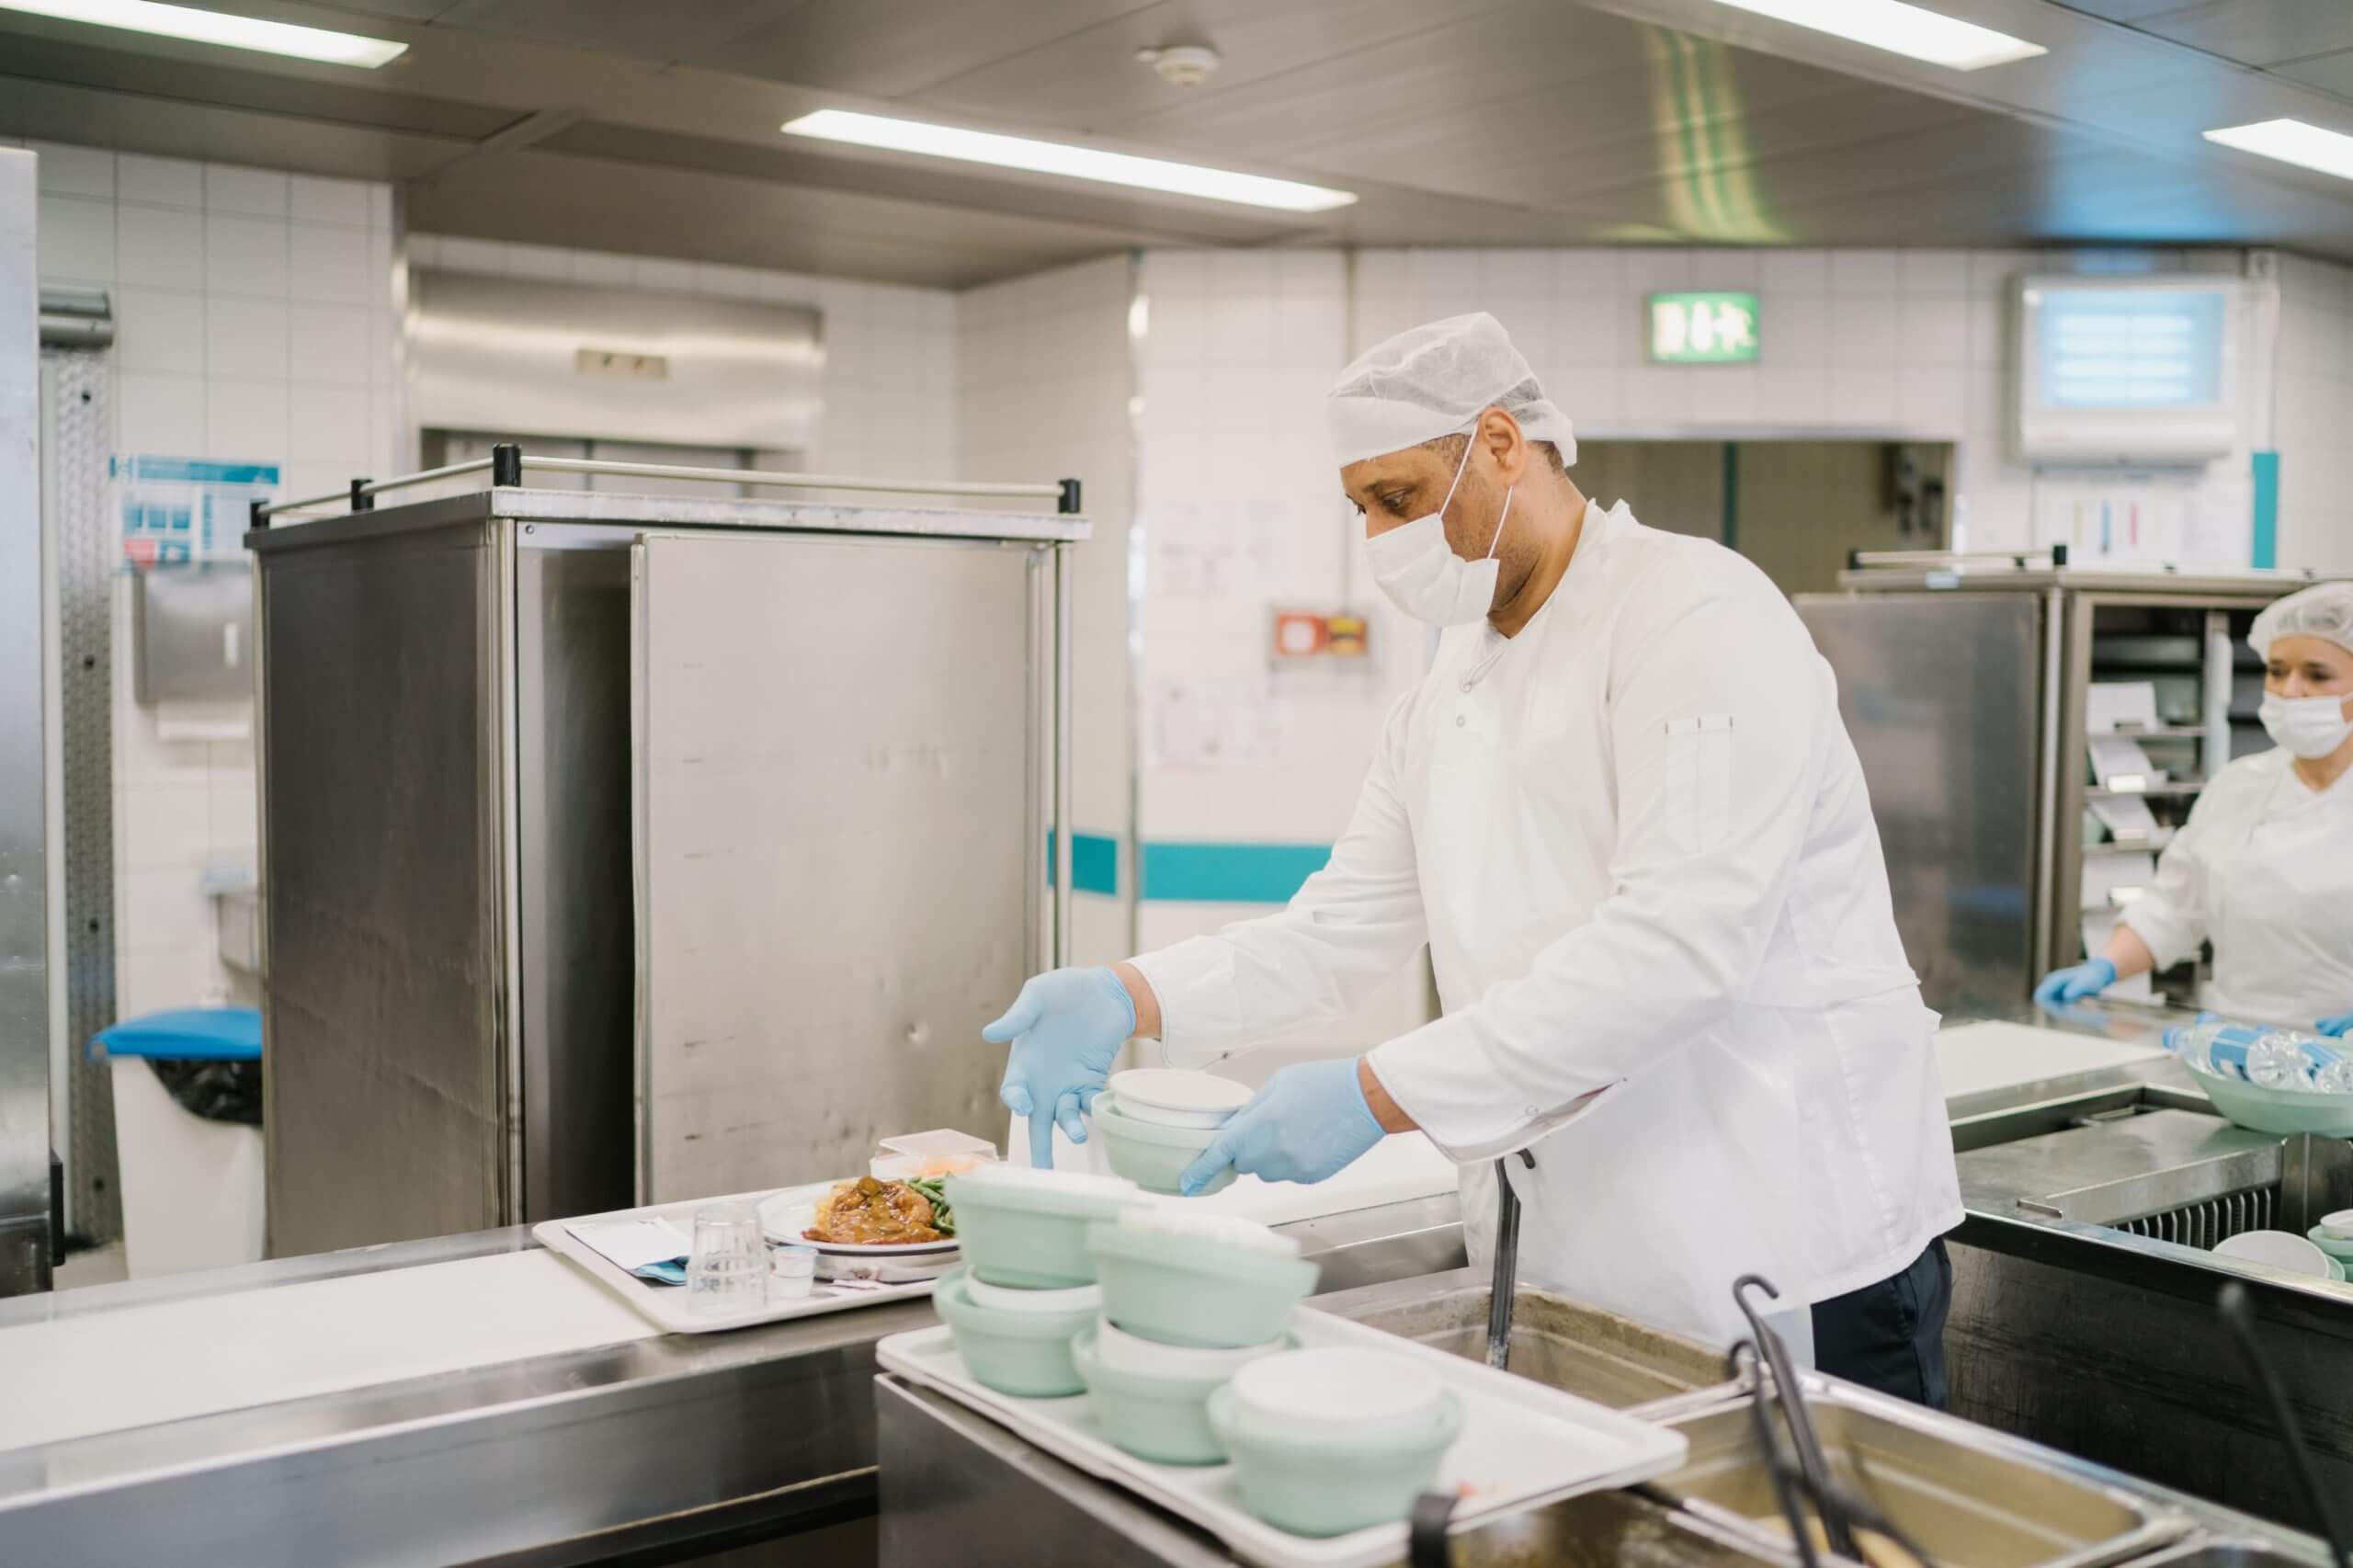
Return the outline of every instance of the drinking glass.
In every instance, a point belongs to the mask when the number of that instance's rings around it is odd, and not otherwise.
[[[750,1204],[711,1204],[695,1211],[688,1276],[690,1307],[698,1312],[722,1315],[752,1310],[766,1304],[767,1256],[758,1214]]]

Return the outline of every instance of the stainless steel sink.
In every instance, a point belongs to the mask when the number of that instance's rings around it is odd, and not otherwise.
[[[1511,1372],[1614,1408],[1626,1409],[1717,1385],[1725,1376],[1722,1356],[1701,1346],[1528,1285],[1514,1291],[1509,1368]],[[1334,1293],[1313,1300],[1312,1306],[1476,1361],[1484,1358],[1491,1285],[1484,1272],[1465,1268]]]
[[[2285,1551],[2274,1543],[2245,1540],[2215,1540],[2202,1538],[2185,1542],[2156,1555],[2136,1561],[2129,1568],[2332,1568],[2333,1562],[2325,1548],[2316,1543],[2301,1554]]]
[[[1590,1494],[1512,1517],[1451,1539],[1449,1568],[1795,1568],[1795,1556],[1702,1518],[1620,1491]]]
[[[2189,1527],[2188,1517],[2153,1507],[2128,1494],[2020,1456],[2005,1438],[1859,1390],[1808,1379],[1807,1405],[1836,1477],[1914,1538],[1941,1568],[2076,1568],[2121,1562],[2182,1538]],[[1711,1400],[1705,1396],[1652,1415],[1688,1437],[1691,1451],[1685,1466],[1651,1485],[1699,1516],[1756,1534],[1762,1542],[1787,1542],[1768,1470],[1755,1443],[1746,1393]]]

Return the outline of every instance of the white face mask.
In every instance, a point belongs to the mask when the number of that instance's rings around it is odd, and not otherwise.
[[[1392,603],[1414,618],[1438,626],[1464,625],[1486,616],[1493,608],[1501,566],[1495,556],[1512,499],[1508,488],[1488,555],[1473,563],[1454,553],[1444,534],[1444,515],[1467,469],[1472,442],[1467,439],[1463,458],[1438,511],[1381,533],[1367,541],[1367,553],[1372,578]]]
[[[2344,699],[2334,695],[2294,699],[2266,695],[2258,709],[2259,719],[2276,743],[2300,758],[2315,759],[2330,756],[2353,736],[2353,722],[2344,714]]]

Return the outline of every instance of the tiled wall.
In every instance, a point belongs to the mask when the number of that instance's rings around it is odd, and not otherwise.
[[[38,243],[42,283],[110,290],[119,322],[113,358],[117,452],[279,464],[289,484],[325,489],[354,472],[390,472],[399,423],[392,344],[393,205],[390,187],[34,142],[40,175]],[[167,739],[155,712],[131,701],[128,579],[117,583],[114,722],[117,1006],[122,1017],[195,1002],[234,989],[218,959],[212,911],[200,885],[208,868],[251,868],[257,836],[252,743],[242,739]]]
[[[407,244],[408,263],[415,267],[801,305],[819,311],[824,356],[820,433],[806,465],[811,471],[897,477],[950,477],[956,466],[957,296],[948,291],[827,279],[774,270],[412,233]]]
[[[1113,843],[1115,875],[1111,892],[1074,878],[1073,957],[1075,961],[1101,964],[1131,951],[1131,761],[1128,564],[1130,508],[1133,489],[1130,322],[1133,263],[1122,255],[968,291],[957,299],[957,474],[960,478],[1016,483],[1078,477],[1092,538],[1074,551],[1074,842],[1108,839]],[[1050,509],[1051,503],[1006,502],[1008,509]]]
[[[1362,575],[1358,526],[1337,489],[1324,420],[1323,392],[1350,353],[1348,260],[1337,252],[1150,252],[1143,260],[1144,330],[1138,342],[1140,409],[1137,519],[1144,588],[1138,642],[1143,687],[1138,833],[1147,844],[1328,844],[1346,820],[1390,702],[1419,674],[1427,650],[1423,629],[1393,611]],[[1271,740],[1249,760],[1210,763],[1166,756],[1153,734],[1164,703],[1192,700],[1240,705],[1264,716]],[[1362,665],[1276,670],[1270,665],[1272,611],[1278,607],[1328,612],[1353,610],[1369,618],[1370,657]],[[1366,1045],[1423,1020],[1424,982],[1415,971],[1401,976],[1364,1015],[1236,1060],[1236,1070],[1253,1075],[1295,1057]],[[1152,899],[1140,907],[1140,944],[1147,949],[1267,911],[1267,906]]]
[[[2353,441],[2347,438],[2353,430],[2353,268],[2283,256],[2280,259],[2279,344],[2274,388],[2279,470],[2279,562],[2353,576]]]

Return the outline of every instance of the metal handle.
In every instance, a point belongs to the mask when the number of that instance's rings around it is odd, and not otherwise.
[[[1508,1175],[1506,1161],[1499,1158],[1493,1163],[1498,1187],[1496,1239],[1494,1262],[1485,1363],[1498,1370],[1507,1369],[1510,1346],[1509,1339],[1515,1302],[1520,1205]]]
[[[1080,493],[1078,482],[1067,479],[1042,483],[1009,483],[890,479],[867,476],[723,469],[694,466],[525,456],[519,458],[522,471],[708,482],[765,487],[845,490],[966,497],[1047,499],[1056,502],[1059,512],[1076,513]],[[332,503],[353,504],[356,498],[370,497],[390,491],[494,470],[493,459],[481,459],[384,480],[358,481],[346,489],[256,506],[256,519]]]
[[[1749,1274],[1736,1279],[1732,1290],[1737,1305],[1748,1321],[1756,1347],[1770,1369],[1777,1395],[1788,1423],[1802,1478],[1819,1507],[1832,1552],[1855,1561],[1861,1561],[1846,1517],[1832,1503],[1828,1465],[1805,1407],[1802,1387],[1782,1339],[1765,1323],[1760,1310],[1747,1298],[1750,1288],[1761,1289],[1768,1301],[1781,1299],[1777,1288],[1758,1275]]]

